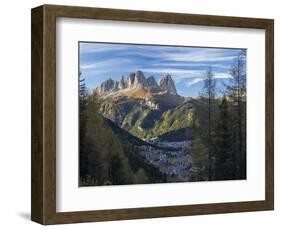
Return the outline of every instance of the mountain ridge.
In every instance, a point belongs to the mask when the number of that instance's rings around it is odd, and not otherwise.
[[[152,94],[150,93],[161,94],[170,94],[177,95],[177,91],[173,80],[170,74],[163,75],[157,82],[153,76],[146,78],[142,71],[138,70],[138,71],[130,73],[126,78],[123,76],[118,80],[115,81],[110,78],[101,83],[95,90],[95,91],[99,97],[106,97],[110,95],[116,94],[116,95],[124,93],[126,94],[130,91],[139,89],[140,93],[146,93]]]

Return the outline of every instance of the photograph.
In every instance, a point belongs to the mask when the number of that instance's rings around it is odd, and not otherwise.
[[[276,20],[245,12],[241,15],[238,11],[230,15],[220,7],[220,14],[204,12],[192,13],[189,8],[166,11],[150,6],[148,11],[143,8],[102,7],[94,6],[54,5],[45,4],[31,8],[31,81],[26,81],[31,89],[31,156],[31,205],[31,220],[44,225],[160,218],[188,216],[275,210],[274,189],[274,139],[274,35]],[[12,133],[11,122],[6,122]]]
[[[185,182],[201,182],[229,180],[246,180],[246,147],[247,63],[247,49],[243,48],[221,47],[200,47],[154,44],[139,44],[111,43],[87,41],[78,41],[78,58],[77,89],[79,93],[79,187],[88,186],[99,186]]]

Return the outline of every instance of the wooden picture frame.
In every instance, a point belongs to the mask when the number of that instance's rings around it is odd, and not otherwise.
[[[207,214],[270,210],[274,210],[274,86],[274,20],[266,19],[231,17],[202,15],[171,13],[137,11],[68,6],[44,5],[32,9],[32,125],[32,193],[31,220],[43,224],[57,224],[83,222],[134,219]],[[265,200],[261,201],[238,202],[156,207],[121,209],[93,211],[63,212],[56,212],[56,21],[56,17],[63,17],[141,22],[193,25],[247,28],[264,29],[266,36],[265,52],[266,80],[266,125],[265,178]]]

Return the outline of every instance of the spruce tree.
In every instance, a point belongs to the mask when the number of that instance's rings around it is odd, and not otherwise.
[[[208,157],[208,180],[212,180],[214,162],[213,161],[213,152],[212,145],[213,147],[212,138],[212,131],[213,127],[212,126],[214,119],[213,115],[214,113],[214,102],[216,95],[216,89],[217,91],[216,84],[216,80],[214,76],[213,72],[211,68],[209,68],[206,73],[204,79],[204,85],[201,91],[201,96],[208,99],[207,100],[208,105],[207,118],[208,119],[207,126],[207,132],[204,133],[207,135],[207,139]]]
[[[246,50],[242,50],[234,60],[230,72],[230,76],[229,83],[226,87],[226,93],[232,102],[232,115],[231,119],[232,123],[231,125],[232,135],[232,141],[233,161],[236,166],[235,169],[235,174],[237,179],[246,179]]]
[[[223,97],[222,101],[219,107],[219,115],[217,123],[215,130],[214,147],[215,149],[215,179],[218,180],[235,179],[234,170],[235,165],[233,163],[231,151],[232,142],[231,137],[230,122],[228,102],[226,98],[227,97]]]
[[[87,148],[87,144],[85,139],[86,121],[85,117],[86,99],[85,101],[86,95],[86,91],[85,78],[82,78],[82,74],[80,72],[79,77],[79,169],[80,185],[87,183],[88,179],[88,155],[86,150]]]
[[[191,162],[193,167],[195,167],[195,172],[192,173],[190,180],[193,181],[202,181],[207,180],[209,179],[208,174],[208,149],[204,144],[204,143],[200,137],[196,137],[189,148],[187,148],[187,152],[191,155]]]

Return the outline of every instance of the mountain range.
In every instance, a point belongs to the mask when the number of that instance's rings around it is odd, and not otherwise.
[[[97,94],[101,97],[105,97],[114,94],[118,93],[122,93],[126,94],[127,91],[141,89],[147,92],[154,93],[160,93],[164,94],[165,93],[177,95],[177,91],[172,77],[168,74],[161,77],[158,82],[157,82],[153,76],[146,78],[142,71],[137,71],[129,74],[126,78],[123,75],[119,81],[115,81],[110,78],[103,82],[95,90]]]
[[[183,97],[178,94],[172,77],[169,73],[163,76],[157,82],[153,76],[146,78],[141,70],[130,74],[125,78],[123,75],[119,81],[115,81],[110,78],[99,85],[95,90],[100,106],[100,113],[106,118],[113,122],[121,128],[135,136],[144,140],[149,140],[157,138],[165,138],[170,140],[177,136],[177,130],[180,135],[176,138],[184,140],[192,135],[192,130],[195,126],[199,126],[199,119],[197,115],[197,111],[204,103],[204,101],[188,97]]]
[[[90,96],[89,101],[94,101],[96,106],[94,106],[96,112],[88,113],[91,118],[86,120],[93,126],[91,143],[95,146],[102,146],[100,151],[102,156],[109,155],[101,159],[110,159],[110,155],[118,153],[119,158],[124,160],[119,164],[124,166],[124,172],[128,172],[127,176],[119,177],[127,179],[121,183],[119,180],[110,178],[111,183],[115,184],[130,183],[149,183],[189,181],[192,174],[190,172],[191,165],[190,156],[187,151],[194,139],[202,134],[201,132],[208,124],[208,99],[203,97],[192,98],[178,95],[172,76],[168,74],[161,77],[157,82],[153,76],[147,78],[140,70],[129,74],[126,78],[122,76],[119,81],[115,81],[110,78],[99,85]],[[213,108],[217,108],[218,103],[214,103]],[[103,164],[108,165],[107,160]],[[131,181],[129,174],[133,178]]]

